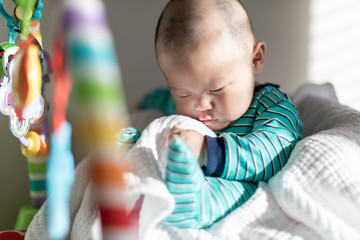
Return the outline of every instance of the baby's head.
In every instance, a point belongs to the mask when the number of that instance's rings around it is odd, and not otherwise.
[[[175,101],[176,107],[179,114],[186,115],[201,121],[213,130],[220,130],[226,128],[245,113],[251,102],[255,84],[255,75],[261,74],[264,62],[266,49],[264,42],[255,42],[251,25],[245,10],[238,0],[171,0],[165,8],[159,20],[156,32],[156,52],[159,64],[166,78],[170,90]]]

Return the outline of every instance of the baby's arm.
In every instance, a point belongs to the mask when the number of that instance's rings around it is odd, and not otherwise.
[[[204,173],[207,175],[230,179],[248,181],[254,182],[268,180],[278,172],[286,163],[294,146],[301,138],[300,134],[302,125],[295,106],[287,101],[283,101],[277,103],[261,112],[257,116],[254,122],[253,131],[245,136],[239,136],[233,133],[222,133],[219,138],[213,138],[207,137],[208,155],[208,166]],[[224,158],[213,158],[214,154],[222,155]]]

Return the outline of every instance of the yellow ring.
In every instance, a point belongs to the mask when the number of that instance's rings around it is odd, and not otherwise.
[[[33,131],[29,131],[26,135],[25,137],[28,141],[30,146],[26,147],[23,145],[21,145],[21,151],[24,156],[28,158],[31,157],[35,157],[38,153],[40,149],[41,145],[41,142],[40,137],[37,133]]]

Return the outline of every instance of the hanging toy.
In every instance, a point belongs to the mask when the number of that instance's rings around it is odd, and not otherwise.
[[[34,21],[40,20],[41,16],[42,16],[41,11],[43,7],[43,2],[40,0],[13,0],[16,6],[14,10],[14,14],[12,15],[8,14],[5,10],[3,6],[3,0],[0,0],[0,13],[6,21],[6,24],[9,30],[9,43],[15,43],[16,36],[21,32],[25,38],[28,35],[31,22]]]
[[[41,64],[43,56],[43,51],[41,45],[41,37],[39,25],[39,20],[41,17],[41,11],[43,4],[41,0],[12,0],[16,4],[13,17],[4,10],[2,0],[0,0],[0,13],[6,19],[10,38],[9,43],[5,43],[1,45],[0,52],[2,63],[2,67],[0,70],[0,76],[2,80],[0,92],[0,109],[2,114],[9,116],[10,120],[10,128],[13,135],[17,137],[27,147],[28,143],[24,137],[28,132],[32,121],[36,121],[43,117],[43,112],[46,107],[42,95],[42,71]],[[15,38],[21,32],[23,39],[20,45],[20,49],[15,43]],[[35,34],[37,38],[31,35],[28,38],[29,28],[31,33]],[[32,18],[36,21],[31,22]]]
[[[37,40],[31,35],[29,35],[28,39],[20,44],[20,49],[15,58],[15,65],[12,76],[13,98],[14,99],[15,111],[20,120],[38,120],[42,116],[44,108],[44,102],[41,91],[42,83],[42,72],[41,61],[42,61],[39,47],[36,43]]]
[[[2,57],[2,70],[0,73],[3,74],[0,92],[0,110],[2,114],[9,116],[10,120],[10,129],[13,135],[19,138],[24,137],[29,130],[31,122],[41,119],[46,108],[44,100],[42,96],[42,69],[41,65],[42,59],[42,51],[36,43],[36,40],[31,34],[27,41],[22,42],[20,48],[14,44],[8,43],[1,45],[0,49]]]
[[[8,14],[3,7],[3,1],[0,0],[0,13],[4,18],[9,31],[9,42],[1,44],[0,49],[1,64],[0,69],[0,109],[1,113],[9,117],[10,129],[13,135],[18,138],[21,145],[21,151],[27,160],[30,184],[30,193],[31,205],[24,206],[19,210],[19,214],[15,225],[15,229],[22,230],[26,229],[32,218],[46,199],[45,171],[47,162],[48,150],[46,142],[47,136],[47,120],[46,115],[48,107],[47,102],[43,95],[45,83],[48,82],[48,75],[50,68],[48,57],[44,60],[45,54],[42,48],[42,41],[39,22],[43,5],[42,0],[13,0],[15,7],[12,15]],[[15,42],[17,36],[21,36],[19,46]],[[47,68],[43,67],[43,62],[47,62]],[[46,77],[46,81],[44,82],[42,77]]]
[[[21,120],[16,113],[13,98],[12,75],[14,70],[15,54],[19,51],[19,47],[15,44],[10,43],[6,43],[1,45],[0,49],[2,57],[2,70],[0,73],[3,74],[1,86],[0,91],[0,110],[3,115],[9,116],[10,120],[10,130],[14,136],[20,138],[25,136],[28,131],[30,127],[30,119],[25,119]]]
[[[31,22],[35,20],[35,21],[40,19],[41,17],[41,11],[39,11],[43,8],[43,4],[41,1],[37,0],[13,0],[16,6],[14,13],[14,23],[16,24],[20,23],[21,34],[22,33],[26,38],[28,34]]]

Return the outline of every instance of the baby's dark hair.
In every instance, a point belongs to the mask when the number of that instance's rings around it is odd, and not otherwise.
[[[206,6],[210,6],[224,21],[232,37],[241,39],[241,41],[253,44],[254,39],[252,26],[244,8],[240,1],[236,0],[170,0],[167,4],[159,18],[156,29],[155,38],[156,53],[160,44],[168,50],[174,50],[180,53],[179,51],[185,51],[196,47],[199,42],[196,38],[201,31],[201,26],[205,16]],[[204,7],[200,7],[202,3]]]

